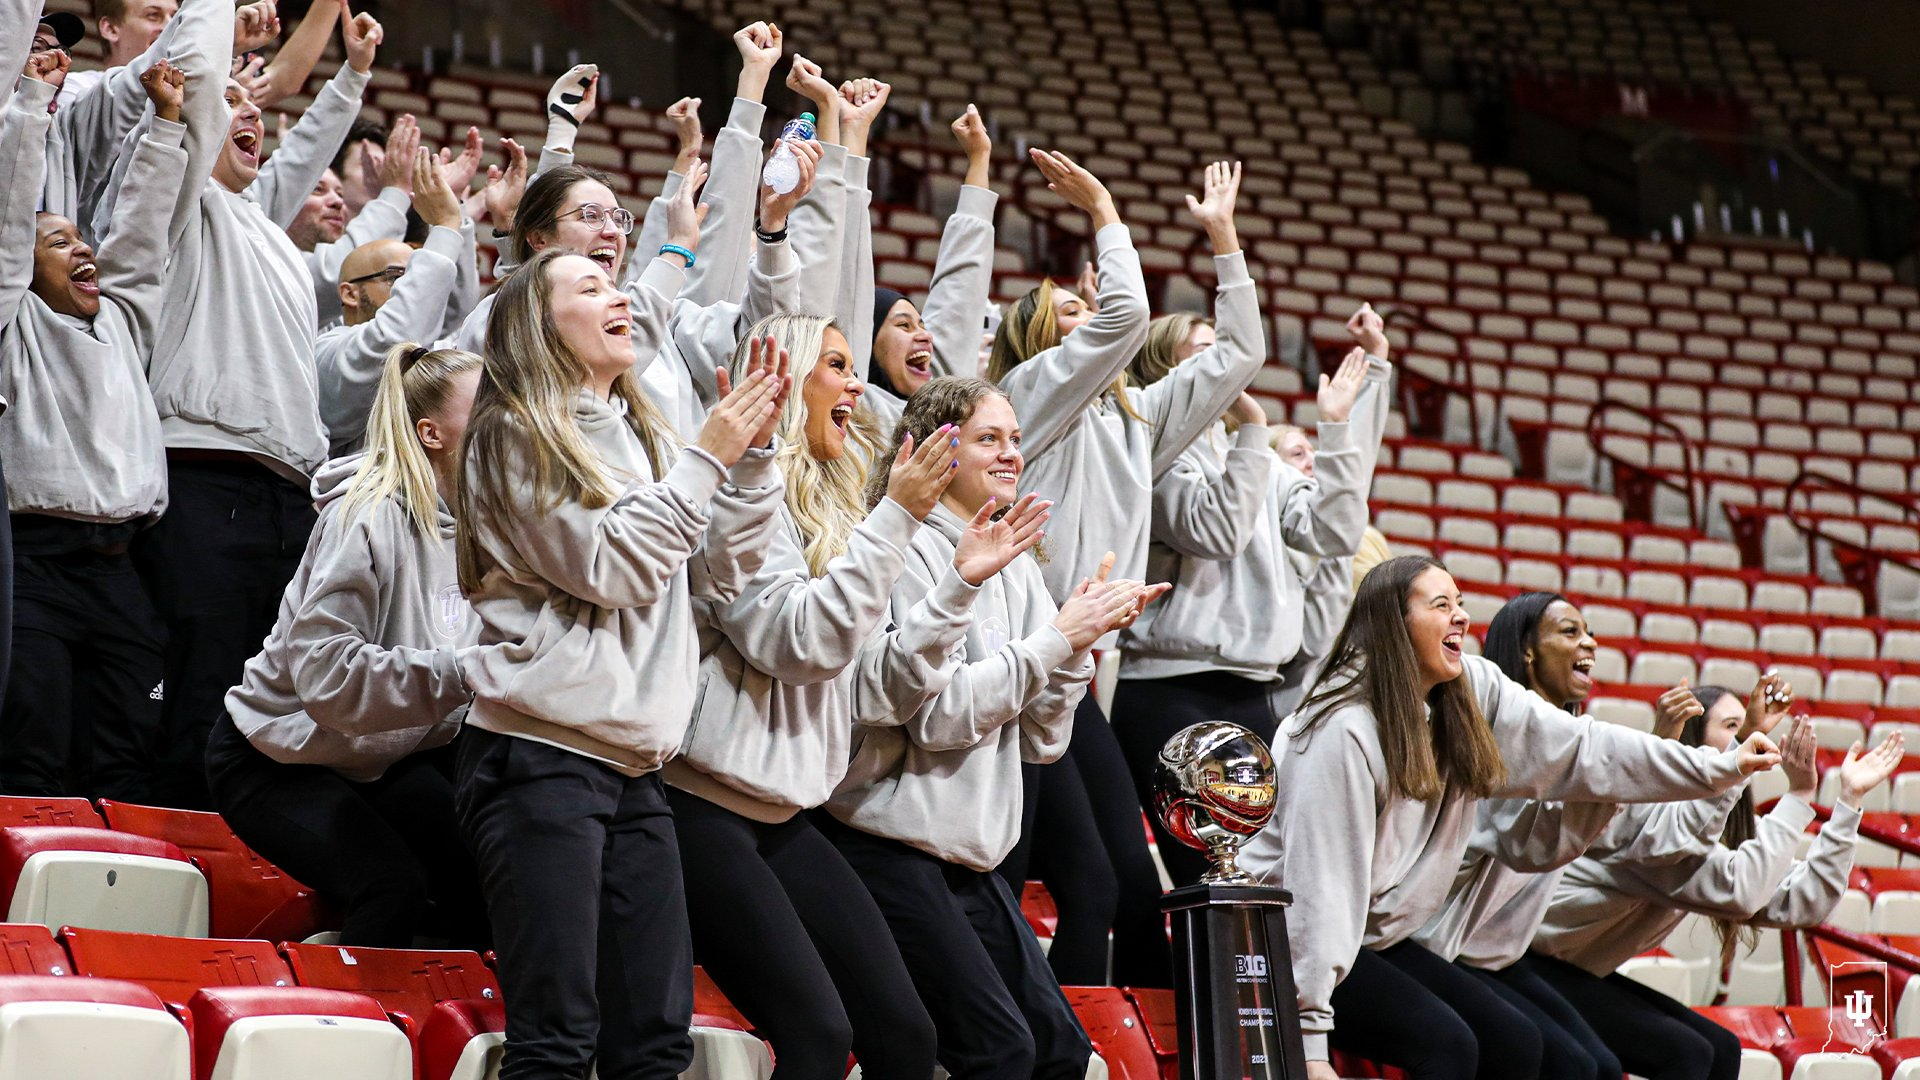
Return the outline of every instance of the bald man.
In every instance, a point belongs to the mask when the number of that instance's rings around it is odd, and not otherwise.
[[[449,298],[457,284],[459,266],[476,260],[471,230],[463,230],[460,204],[434,167],[432,190],[424,199],[416,185],[415,208],[432,228],[419,251],[398,240],[378,239],[356,248],[342,261],[337,288],[343,322],[323,332],[315,343],[322,417],[328,429],[330,452],[335,457],[361,449],[367,420],[386,355],[395,346],[407,342],[430,343],[439,337]]]

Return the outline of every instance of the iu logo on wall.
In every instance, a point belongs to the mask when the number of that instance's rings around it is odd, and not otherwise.
[[[1888,967],[1884,961],[1859,960],[1828,964],[1828,1039],[1821,1052],[1867,1054],[1887,1038],[1891,1003]]]

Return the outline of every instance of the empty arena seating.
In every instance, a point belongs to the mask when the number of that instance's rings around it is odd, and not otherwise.
[[[51,927],[71,925],[198,936],[206,934],[208,923],[207,881],[175,844],[101,828],[81,826],[13,826],[0,829],[0,895],[8,896],[7,922],[38,922]]]
[[[99,810],[111,829],[173,843],[181,849],[208,878],[210,911],[209,936],[228,938],[258,938],[275,941],[303,939],[327,927],[329,917],[317,895],[247,848],[217,814],[136,805],[103,800]]]

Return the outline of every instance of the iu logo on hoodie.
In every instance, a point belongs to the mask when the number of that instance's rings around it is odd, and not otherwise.
[[[436,596],[436,630],[445,638],[451,640],[459,637],[469,609],[468,602],[456,582],[443,587]]]

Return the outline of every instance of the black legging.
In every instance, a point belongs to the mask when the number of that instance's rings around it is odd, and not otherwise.
[[[1159,907],[1160,887],[1141,823],[1141,809],[1115,733],[1090,691],[1076,710],[1072,741],[1060,761],[1039,769],[1038,804],[1031,828],[1031,874],[1045,883],[1058,908],[1058,923],[1047,958],[1061,985],[1108,985],[1108,933],[1112,933],[1112,984],[1121,986],[1171,988],[1171,953],[1164,916]],[[1009,868],[1019,866],[1016,859],[1002,864],[1002,876],[1017,888]]]
[[[443,937],[460,947],[484,949],[490,938],[477,869],[463,844],[455,814],[449,748],[412,755],[390,766],[379,780],[358,784],[325,767],[278,763],[250,744],[224,712],[211,727],[206,752],[208,782],[218,811],[242,842],[343,910],[342,945],[406,949],[416,936]]]
[[[1536,952],[1528,953],[1537,975],[1589,1023],[1627,1071],[1650,1080],[1738,1080],[1742,1053],[1738,1038],[1731,1032],[1664,994],[1617,973],[1601,978],[1571,964]]]
[[[1241,724],[1271,744],[1279,719],[1272,709],[1272,696],[1278,684],[1259,682],[1225,672],[1208,672],[1158,679],[1121,679],[1115,689],[1113,727],[1134,783],[1136,795],[1152,822],[1159,854],[1175,887],[1194,883],[1210,865],[1204,854],[1175,840],[1152,811],[1153,771],[1161,749],[1174,734],[1187,727],[1207,720]]]
[[[878,1080],[923,1080],[933,1074],[936,1058],[936,1031],[879,908],[844,856],[801,814],[775,825],[750,820],[700,797],[669,787],[666,794],[675,817],[695,958],[774,1049],[776,1080],[841,1080],[851,1047],[865,1076]]]
[[[1477,979],[1411,941],[1379,951],[1361,948],[1349,973],[1330,996],[1335,1015],[1330,1047],[1404,1070],[1410,1080],[1535,1080],[1540,1074],[1541,1038],[1532,1021]]]
[[[1542,1037],[1541,1080],[1618,1080],[1624,1073],[1618,1059],[1576,1009],[1542,980],[1524,958],[1499,972],[1455,963],[1483,982],[1532,1021]]]

